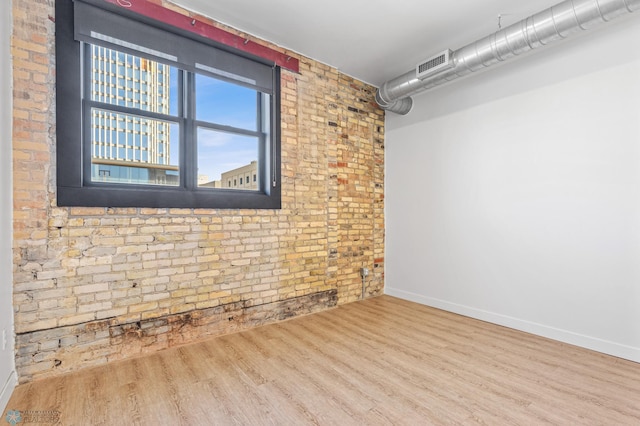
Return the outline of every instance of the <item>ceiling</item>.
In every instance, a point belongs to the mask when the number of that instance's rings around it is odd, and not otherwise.
[[[560,0],[385,0],[332,0],[312,1],[290,0],[172,0],[177,4],[228,25],[334,67],[344,73],[376,86],[410,70],[419,62],[446,49],[454,50],[498,30],[498,21],[505,27],[560,2]]]

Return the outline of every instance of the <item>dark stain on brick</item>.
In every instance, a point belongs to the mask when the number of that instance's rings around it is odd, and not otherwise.
[[[337,306],[337,289],[325,291],[276,302],[252,306],[249,301],[239,301],[212,308],[195,310],[188,313],[178,314],[126,324],[113,324],[109,330],[112,345],[120,346],[125,345],[128,339],[143,340],[163,334],[167,336],[168,347],[173,346],[172,342],[181,343],[184,339],[183,333],[189,332],[193,336],[202,337],[222,334],[286,319],[299,315],[315,312]]]
[[[110,325],[110,321],[108,320],[103,320],[99,321],[95,321],[86,324],[85,330],[91,332],[106,330]]]
[[[125,337],[142,337],[141,322],[135,322],[137,323],[123,324],[120,329],[121,333],[119,334],[124,334]],[[115,334],[110,330],[110,337],[114,337]]]

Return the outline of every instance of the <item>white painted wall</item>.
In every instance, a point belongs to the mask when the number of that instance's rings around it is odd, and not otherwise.
[[[12,255],[11,251],[12,241],[12,175],[11,171],[12,129],[12,70],[11,65],[10,42],[12,27],[12,0],[0,1],[0,414],[4,412],[5,407],[16,383],[14,360],[13,316],[12,295]],[[2,345],[2,330],[6,331],[7,345],[4,351]]]
[[[516,328],[640,362],[640,48],[640,12],[630,17],[489,71],[414,97],[414,109],[408,116],[387,115],[386,151],[386,293],[488,321]]]

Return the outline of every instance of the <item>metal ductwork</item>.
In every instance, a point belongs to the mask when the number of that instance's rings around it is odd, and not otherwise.
[[[640,0],[567,0],[474,42],[469,44],[453,52],[445,51],[446,55],[435,56],[420,64],[414,69],[383,84],[376,93],[376,100],[383,109],[404,115],[410,111],[413,103],[411,96],[431,88],[510,59],[527,52],[565,38],[572,34],[609,21],[614,18],[640,9]],[[433,64],[437,64],[437,68],[433,73],[427,68]]]

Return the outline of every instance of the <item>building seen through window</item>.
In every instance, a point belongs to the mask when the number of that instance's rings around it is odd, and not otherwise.
[[[223,188],[224,187],[234,189],[244,189],[257,190],[258,188],[257,176],[258,170],[258,165],[257,161],[252,161],[250,164],[228,171],[221,173],[221,180],[216,180],[210,181],[208,176],[204,175],[199,175],[199,186],[202,187]]]

